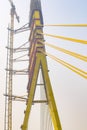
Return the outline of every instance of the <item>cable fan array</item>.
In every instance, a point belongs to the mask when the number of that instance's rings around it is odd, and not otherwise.
[[[64,62],[66,61],[59,59],[61,58],[56,57],[53,55],[47,52],[42,52],[44,51],[40,50],[41,52],[42,53],[46,55],[59,63],[71,70],[84,78],[87,79],[87,72],[70,64],[71,63]],[[87,56],[82,55],[72,51],[70,51],[66,49],[56,46],[52,44],[47,43],[47,42],[42,41],[38,41],[41,43],[52,48],[65,54],[67,54],[83,61],[86,63],[87,61]],[[68,41],[80,44],[86,45],[87,44],[87,40],[77,39],[69,37],[68,37],[57,35],[50,34],[46,33],[38,32],[38,34],[45,35],[45,36],[59,39]],[[53,26],[58,27],[56,26],[60,27],[58,26],[63,27],[87,27],[87,24],[52,24],[54,25],[50,24],[48,25],[44,25],[47,26]]]

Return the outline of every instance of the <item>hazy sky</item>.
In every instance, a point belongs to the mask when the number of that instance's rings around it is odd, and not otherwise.
[[[76,74],[70,70],[61,65],[49,58],[48,59],[48,66],[50,71],[49,73],[52,85],[59,114],[63,130],[87,130],[87,80]],[[42,0],[42,9],[43,13],[44,21],[45,24],[49,24],[76,23],[87,23],[87,1],[85,0],[62,0],[64,1],[58,0]],[[5,48],[7,44],[7,27],[9,22],[10,24],[10,5],[8,1],[9,0],[1,0],[0,3],[0,130],[4,130],[4,98],[3,94],[5,93],[5,79],[6,57],[6,50]],[[87,28],[73,28],[51,27],[45,27],[43,32],[48,32],[48,33],[60,35],[67,36],[75,38],[83,39],[87,40]],[[87,56],[87,46],[76,43],[73,43],[65,41],[52,38],[45,37],[46,41],[48,42],[59,46],[84,55]],[[29,13],[29,6],[30,0],[14,0],[16,7],[17,12],[20,17],[20,22],[19,26],[15,19],[15,28],[17,28],[27,23],[29,18],[28,19]],[[25,108],[25,104],[24,103],[14,102],[13,105],[13,130],[19,130],[21,125],[23,121],[23,112]],[[47,47],[47,52],[48,52],[74,65],[79,68],[84,69],[87,73],[87,63],[85,63],[81,61],[69,56],[56,51],[56,50]],[[14,77],[14,84],[13,93],[16,95],[25,95],[26,93],[27,81],[27,77],[17,76],[18,77]],[[27,41],[28,39],[28,32],[27,34],[23,33],[25,34],[15,36],[15,46],[17,46]],[[36,128],[38,129],[40,127],[35,126],[30,128],[33,130]],[[26,64],[23,66],[25,67],[28,65]]]

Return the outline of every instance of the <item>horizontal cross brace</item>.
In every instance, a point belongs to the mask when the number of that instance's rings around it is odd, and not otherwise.
[[[41,85],[42,86],[45,84],[37,84],[39,87]]]
[[[33,103],[48,103],[48,101],[46,100],[34,100]]]
[[[12,97],[12,100],[23,101],[27,101],[27,98],[21,96],[17,96],[11,95],[11,96],[7,94],[3,94],[5,95],[3,96]],[[33,103],[48,103],[48,101],[46,100],[33,100],[32,104]]]

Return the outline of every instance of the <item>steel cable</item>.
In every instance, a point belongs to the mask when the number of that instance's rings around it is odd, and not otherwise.
[[[87,40],[76,39],[74,38],[67,37],[56,35],[44,33],[38,32],[38,34],[46,35],[47,36],[59,39],[65,40],[78,43],[85,44],[87,44]]]
[[[66,54],[68,54],[79,59],[84,61],[87,62],[87,57],[76,53],[71,51],[69,51],[65,49],[58,47],[48,43],[40,41],[42,43],[45,45],[46,45],[57,50],[62,52]]]
[[[43,26],[51,26],[58,27],[56,26],[61,27],[87,27],[87,24],[46,24]]]
[[[44,52],[40,50],[42,53],[48,56],[59,63],[63,65],[74,72],[86,79],[87,79],[87,72],[84,71],[66,62],[50,54],[46,52]]]

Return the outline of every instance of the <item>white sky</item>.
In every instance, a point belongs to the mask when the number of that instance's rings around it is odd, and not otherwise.
[[[57,63],[51,59],[48,58],[48,65],[50,72],[49,72],[52,85],[60,118],[63,130],[87,130],[87,80],[81,77],[70,70]],[[42,6],[44,21],[44,23],[48,24],[73,23],[87,23],[87,1],[85,0],[68,0],[64,1],[58,0],[45,0],[43,1],[42,2]],[[6,50],[5,48],[7,44],[7,28],[8,24],[10,21],[10,5],[8,1],[9,0],[0,0],[0,53],[0,130],[4,130],[4,98],[3,94],[5,93],[5,79],[6,57]],[[82,39],[86,39],[87,41],[87,28],[60,28],[46,27],[43,31],[53,34],[61,35]],[[56,39],[50,38],[45,37],[45,38],[49,43],[53,43],[59,46],[79,53],[87,56],[87,46],[85,45],[78,44]],[[14,0],[16,7],[17,12],[20,17],[21,24],[20,22],[19,26],[15,20],[15,28],[20,27],[20,26],[25,24],[28,22],[29,10],[29,0]],[[19,130],[21,125],[23,121],[23,112],[25,108],[25,107],[24,103],[16,103],[17,102],[13,103],[13,107],[14,105],[13,114],[14,119],[13,124],[13,130]],[[87,64],[81,61],[61,53],[49,48],[47,48],[47,52],[48,51],[56,56],[57,56],[74,65],[86,71],[87,71]],[[26,93],[27,82],[26,81],[27,77],[21,77],[15,77],[14,81],[14,91],[13,89],[14,94],[25,95]],[[28,34],[22,34],[25,36],[16,36],[15,39],[15,46],[18,46],[20,43],[28,40]],[[32,130],[36,128],[37,127],[33,128],[32,129]]]

